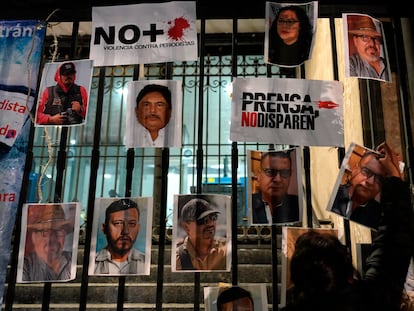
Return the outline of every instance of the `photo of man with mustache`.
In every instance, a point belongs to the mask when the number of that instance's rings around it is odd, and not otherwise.
[[[126,145],[128,148],[141,147],[153,147],[157,148],[164,147],[181,147],[181,88],[180,81],[156,80],[152,81],[133,81],[129,82],[128,91],[128,104],[126,118]]]
[[[105,274],[117,275],[134,274],[143,274],[145,269],[145,254],[134,247],[136,241],[141,227],[140,220],[140,210],[136,202],[128,198],[124,198],[112,202],[105,210],[105,220],[100,227],[106,237],[107,245],[98,252],[95,257],[94,275]]]

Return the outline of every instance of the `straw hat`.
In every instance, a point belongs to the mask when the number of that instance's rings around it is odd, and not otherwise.
[[[71,221],[66,220],[64,211],[61,205],[55,204],[50,205],[45,205],[39,206],[40,211],[37,212],[32,220],[34,221],[26,226],[29,229],[36,230],[40,230],[52,228],[63,228],[68,230],[72,228]]]
[[[353,22],[349,31],[350,34],[361,35],[366,35],[374,37],[381,37],[381,33],[379,32],[378,31],[375,25],[373,19],[368,16],[362,16],[360,17],[359,17]]]

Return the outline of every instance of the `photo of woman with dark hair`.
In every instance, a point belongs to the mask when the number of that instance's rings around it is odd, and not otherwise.
[[[281,66],[292,67],[302,64],[305,60],[309,59],[313,35],[313,27],[306,12],[301,6],[295,5],[289,5],[280,7],[271,23],[268,33],[268,62]]]

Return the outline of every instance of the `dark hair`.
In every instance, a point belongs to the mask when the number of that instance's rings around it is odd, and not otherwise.
[[[272,62],[279,63],[283,64],[283,62],[273,60],[280,57],[280,51],[281,47],[286,45],[280,37],[277,32],[277,23],[279,18],[279,14],[287,10],[290,10],[295,12],[299,20],[300,26],[296,49],[301,52],[300,58],[302,62],[307,59],[309,55],[313,34],[313,29],[309,19],[304,9],[297,5],[289,5],[280,8],[277,12],[275,17],[269,29],[269,58]]]
[[[139,103],[145,95],[151,92],[160,92],[167,102],[170,109],[172,108],[171,97],[171,92],[167,86],[160,85],[154,84],[149,84],[144,87],[141,90],[138,95],[136,99],[136,104],[138,105]]]
[[[251,293],[247,290],[241,287],[237,286],[233,286],[225,289],[219,293],[217,300],[217,310],[220,311],[223,304],[234,301],[238,299],[245,298],[249,298],[252,303],[253,307],[254,306],[254,302]]]
[[[129,199],[120,199],[113,202],[106,208],[105,215],[105,225],[107,226],[109,223],[110,214],[111,214],[118,211],[134,208],[138,211],[138,216],[139,218],[140,212],[137,203]]]
[[[294,285],[294,291],[295,299],[315,299],[329,293],[335,292],[344,288],[351,282],[356,273],[346,246],[342,244],[336,236],[328,233],[321,233],[314,230],[311,230],[299,236],[295,244],[295,248],[290,267],[291,279]]]
[[[288,159],[291,165],[291,163],[290,150],[286,150],[282,151],[271,151],[262,153],[261,158],[261,166],[263,162],[267,157],[272,158],[277,158]]]

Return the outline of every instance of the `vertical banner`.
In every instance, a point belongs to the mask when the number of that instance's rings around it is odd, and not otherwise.
[[[0,180],[0,300],[2,304],[5,279],[10,256],[10,246],[21,189],[31,124],[29,114],[33,106],[42,52],[42,47],[46,29],[45,25],[38,21],[20,21],[0,21],[0,27],[2,35],[0,39],[0,176],[9,176]]]
[[[343,116],[343,91],[342,84],[337,81],[327,81],[283,78],[234,78],[233,83],[232,110],[230,136],[230,140],[237,141],[312,146],[336,146],[343,147],[344,143]]]
[[[177,1],[162,3],[148,3],[132,5],[99,7],[92,7],[92,34],[90,50],[90,58],[94,60],[94,66],[109,66],[133,64],[158,63],[173,61],[193,61],[197,59],[196,1]]]

